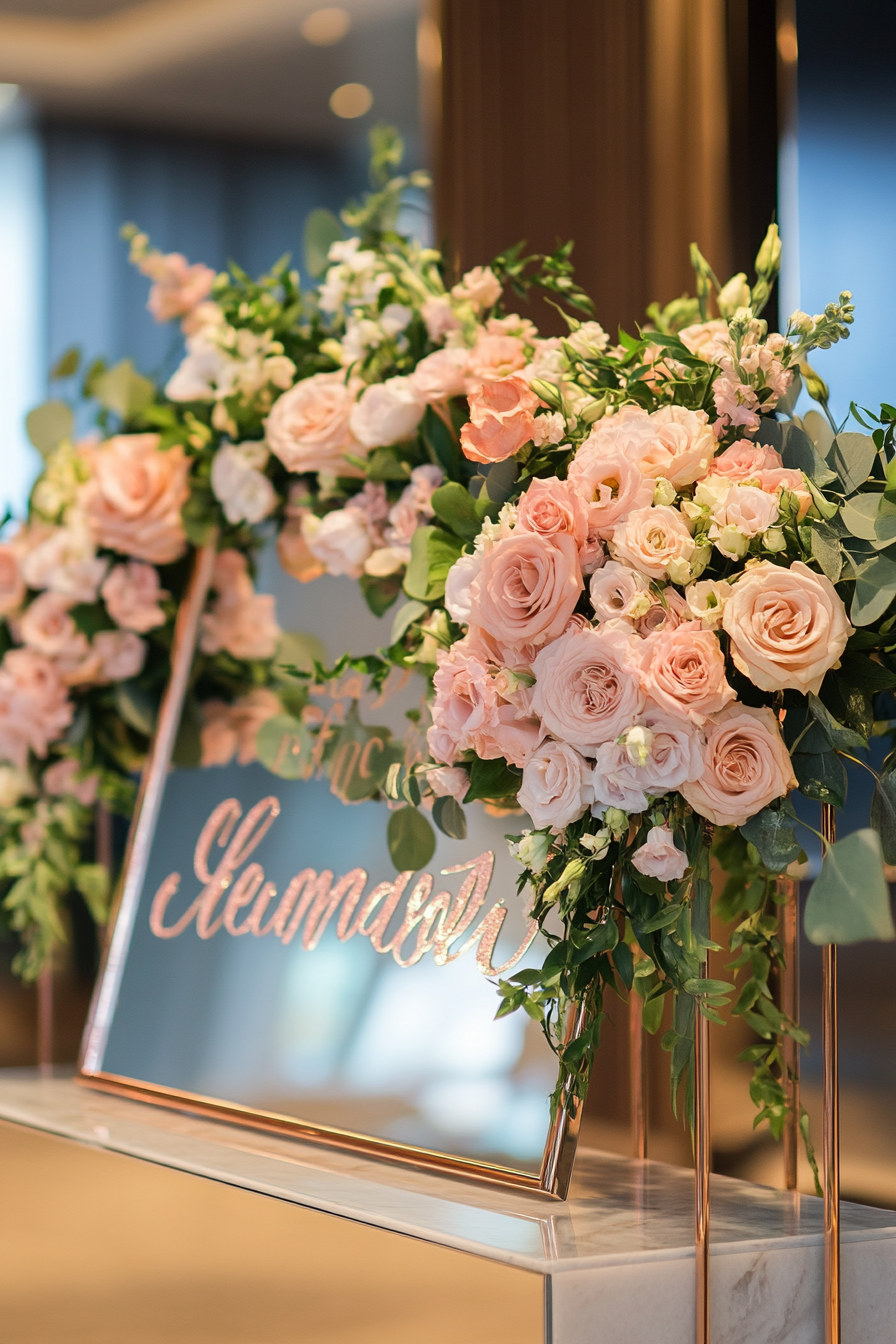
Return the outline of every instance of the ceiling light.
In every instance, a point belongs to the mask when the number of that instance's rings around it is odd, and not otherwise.
[[[301,33],[309,43],[320,46],[332,45],[340,41],[349,31],[351,20],[345,9],[334,6],[317,9],[306,16],[301,25]]]
[[[336,88],[330,97],[329,104],[331,109],[336,116],[346,119],[353,119],[364,115],[370,110],[373,104],[373,97],[369,87],[359,83],[347,83]]]
[[[4,112],[15,100],[19,91],[19,85],[14,83],[6,83],[0,82],[0,113]]]

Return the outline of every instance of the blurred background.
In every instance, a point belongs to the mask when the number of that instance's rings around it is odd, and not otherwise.
[[[443,248],[451,269],[462,270],[525,238],[533,251],[573,236],[579,277],[606,328],[637,323],[651,299],[667,300],[690,287],[687,246],[696,239],[720,275],[747,270],[772,215],[780,221],[785,263],[769,321],[798,307],[812,313],[847,287],[855,293],[856,323],[848,343],[816,357],[839,418],[853,400],[871,407],[896,399],[889,344],[896,280],[891,220],[896,197],[896,97],[891,70],[896,8],[870,0],[543,0],[351,0],[321,7],[312,0],[0,0],[0,493],[9,509],[22,509],[38,462],[23,433],[26,410],[46,396],[48,370],[65,349],[77,343],[87,359],[132,357],[143,373],[162,374],[179,354],[145,311],[146,283],[129,265],[119,226],[133,219],[159,247],[220,268],[230,259],[259,274],[286,251],[303,267],[302,236],[306,215],[366,189],[367,132],[379,121],[397,124],[407,145],[406,166],[434,170],[434,203],[415,201],[402,226]],[[843,1195],[896,1208],[896,951],[876,943],[840,951]],[[19,1224],[20,1273],[3,1250],[2,1299],[33,1323],[28,1246],[99,1295],[102,1285],[70,1257],[72,1228],[57,1211],[67,1192],[87,1207],[104,1181],[108,1203],[90,1213],[97,1256],[132,1255],[113,1228],[140,1183],[170,1180],[119,1159],[79,1156],[57,1144],[3,1130],[0,1145],[20,1175],[10,1185],[5,1157],[0,1182],[16,1209],[36,1200],[42,1216]],[[753,1110],[737,1055],[751,1041],[745,1027],[712,1033],[715,1170],[781,1185],[781,1152],[752,1128]],[[628,1152],[627,1010],[612,1006],[585,1123],[585,1142]],[[59,1064],[74,1062],[98,957],[88,920],[72,905],[70,953],[56,975],[54,1053]],[[33,1064],[36,1056],[36,995],[8,970],[16,944],[0,936],[0,1066]],[[667,1057],[650,1041],[651,1155],[687,1165],[691,1143],[667,1111]],[[223,1207],[185,1178],[174,1178],[170,1203],[149,1193],[142,1254],[151,1266],[153,1217],[172,1227],[171,1208],[191,1208],[198,1227],[222,1226]],[[246,1216],[242,1203],[218,1268],[238,1274],[236,1248],[283,1236],[276,1214]],[[802,1019],[819,1042],[820,952],[805,945],[801,959]],[[803,1064],[804,1097],[819,1135],[820,1048],[814,1044]],[[191,1326],[184,1339],[292,1339],[291,1333],[243,1333],[229,1323]],[[8,1327],[1,1339],[62,1339],[48,1324]],[[120,1339],[89,1318],[72,1340]],[[548,331],[555,317],[543,306],[531,315]],[[864,784],[855,779],[852,806],[860,817]],[[179,1338],[169,1322],[144,1338]]]

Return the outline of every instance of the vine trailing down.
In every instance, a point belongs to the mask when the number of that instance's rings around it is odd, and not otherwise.
[[[450,283],[441,257],[395,230],[404,190],[426,185],[425,175],[391,176],[403,154],[397,134],[382,127],[372,135],[372,192],[336,217],[317,210],[306,228],[307,268],[321,283],[303,291],[287,257],[257,282],[233,265],[225,275],[157,251],[130,225],[131,259],[152,282],[148,307],[158,321],[180,321],[187,351],[162,388],[124,363],[88,367],[77,392],[94,408],[96,431],[76,440],[72,404],[61,395],[30,413],[29,434],[46,459],[25,520],[0,542],[0,802],[0,864],[6,917],[23,938],[18,969],[32,978],[65,935],[66,895],[77,887],[99,923],[107,917],[107,874],[87,859],[95,800],[126,813],[168,675],[174,618],[196,547],[217,536],[219,553],[174,760],[184,766],[258,760],[291,778],[324,774],[344,800],[385,799],[390,851],[398,869],[423,868],[435,849],[431,823],[462,839],[467,804],[529,817],[508,840],[520,866],[519,890],[551,947],[543,965],[499,981],[500,1014],[522,1010],[542,1024],[560,1062],[556,1099],[581,1100],[600,1034],[604,991],[639,994],[647,1030],[658,1031],[669,995],[672,1092],[691,1114],[695,1013],[743,1015],[759,1039],[747,1052],[759,1116],[780,1136],[787,1113],[782,1038],[808,1039],[775,1003],[770,986],[782,965],[777,878],[802,856],[790,792],[843,807],[848,759],[891,728],[896,670],[896,409],[852,410],[853,427],[835,424],[809,354],[847,337],[854,313],[848,292],[815,317],[797,311],[777,334],[761,318],[779,267],[781,243],[772,225],[748,277],[720,282],[695,246],[696,296],[649,308],[646,324],[612,342],[573,277],[569,243],[550,256],[524,256],[521,245]],[[896,772],[888,761],[876,784],[870,825],[830,846],[806,906],[806,934],[817,943],[893,938],[883,863],[896,863]],[[389,647],[326,668],[314,639],[279,628],[272,598],[254,591],[254,554],[274,532],[282,567],[303,583],[327,573],[356,580],[376,615],[396,607]],[[345,747],[385,737],[363,723],[358,702],[414,670],[427,690],[402,742],[388,739],[363,777],[344,771]],[[709,942],[710,847],[728,879],[715,911],[729,927],[736,984],[700,977]],[[505,308],[537,286],[564,316],[567,336],[542,338],[531,320]],[[62,390],[79,375],[74,350],[53,371]],[[582,1033],[568,1037],[569,1009],[584,1009]],[[794,415],[801,387],[822,409]]]

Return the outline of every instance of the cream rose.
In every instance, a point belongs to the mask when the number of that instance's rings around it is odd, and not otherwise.
[[[649,577],[664,578],[671,562],[677,561],[690,562],[696,550],[696,544],[680,514],[670,506],[649,506],[632,510],[624,521],[615,525],[610,534],[610,549],[614,557]]]
[[[349,424],[354,437],[367,450],[396,443],[413,438],[426,406],[411,378],[395,377],[366,387],[352,409]]]
[[[716,440],[704,411],[694,411],[678,406],[665,406],[646,417],[649,422],[652,436],[639,463],[640,470],[652,479],[664,478],[678,489],[694,482],[707,473],[716,450]]]
[[[189,463],[179,445],[161,451],[157,434],[118,435],[95,448],[84,449],[91,467],[91,478],[81,491],[81,499],[91,531],[98,544],[153,564],[168,564],[181,557],[188,547],[180,510],[189,496]]]
[[[471,588],[470,621],[503,645],[542,644],[560,635],[573,611],[583,586],[575,540],[565,533],[551,537],[520,531],[497,543],[484,557],[480,571]]]
[[[321,518],[309,512],[302,520],[302,534],[310,552],[325,568],[327,573],[334,575],[345,575],[352,578],[360,577],[365,562],[374,550],[364,515],[359,509],[348,507],[333,511]]]
[[[675,845],[673,834],[669,828],[655,826],[649,831],[646,839],[632,857],[633,866],[644,875],[654,877],[663,882],[676,881],[682,878],[688,867],[688,856]]]
[[[734,664],[759,688],[769,692],[790,689],[818,694],[826,672],[837,664],[853,631],[842,603],[830,581],[796,560],[788,569],[766,561],[749,568],[734,585],[722,617],[723,627],[729,636]]]
[[[271,514],[277,504],[277,496],[272,484],[263,471],[269,457],[269,451],[264,443],[250,442],[235,444],[225,442],[216,452],[212,463],[211,476],[212,490],[222,506],[227,520],[234,524],[244,521],[254,525]]]
[[[580,624],[572,624],[561,637],[539,652],[532,666],[536,681],[532,697],[532,709],[541,719],[546,730],[561,740],[592,752],[601,743],[614,740],[632,724],[643,708],[644,700],[633,661],[636,636],[620,622],[617,626],[603,626],[596,630]]]
[[[266,443],[289,471],[298,473],[320,471],[349,476],[361,476],[359,469],[346,463],[345,452],[364,457],[364,450],[354,438],[349,427],[350,417],[360,383],[346,380],[344,372],[319,373],[300,381],[276,401],[265,423]]]
[[[568,484],[555,477],[533,479],[521,497],[518,504],[516,525],[518,529],[539,533],[546,536],[567,533],[575,539],[578,548],[584,545],[588,535],[588,511],[584,501]]]
[[[696,620],[649,636],[640,644],[638,664],[642,689],[650,700],[669,712],[687,716],[699,724],[708,716],[722,710],[736,695],[727,681],[724,655],[717,636]]]
[[[518,795],[518,802],[529,815],[537,828],[550,827],[559,830],[582,816],[593,801],[592,772],[587,762],[571,745],[548,740],[542,743],[523,769],[523,779]]]
[[[143,562],[131,560],[112,569],[102,585],[101,593],[109,614],[118,626],[142,634],[165,624],[166,616],[160,605],[162,600],[171,597],[169,593],[161,588],[158,573],[154,567]]]
[[[738,704],[728,707],[707,723],[703,773],[697,780],[682,785],[680,791],[695,811],[717,825],[740,826],[774,800],[783,796],[796,785],[789,754],[782,739],[774,713],[768,707],[756,708]]]

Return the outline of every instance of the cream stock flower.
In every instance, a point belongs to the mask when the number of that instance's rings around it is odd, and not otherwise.
[[[771,692],[788,689],[818,694],[827,671],[837,665],[852,631],[844,606],[830,581],[797,560],[788,569],[764,560],[748,569],[735,583],[721,621],[731,640],[732,657],[737,667],[760,689]]]
[[[796,785],[789,754],[780,734],[777,720],[772,710],[736,704],[728,707],[707,723],[703,773],[697,780],[682,785],[680,791],[696,812],[716,825],[740,826],[774,800],[783,796]]]
[[[91,468],[91,478],[82,490],[81,501],[94,537],[99,545],[156,564],[170,564],[186,552],[187,540],[181,517],[181,508],[189,496],[189,463],[179,444],[162,451],[158,434],[119,435],[94,448],[87,449]]]
[[[549,740],[539,746],[523,769],[523,779],[518,795],[518,802],[529,815],[537,828],[551,827],[558,830],[581,817],[593,801],[592,770],[583,757],[570,745]]]
[[[649,577],[664,578],[672,561],[689,562],[698,548],[679,512],[667,506],[648,506],[631,511],[624,521],[614,526],[610,534],[610,549],[614,557]]]

